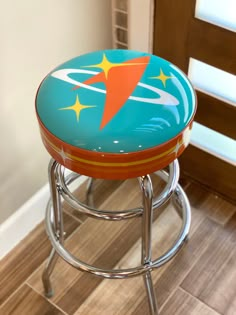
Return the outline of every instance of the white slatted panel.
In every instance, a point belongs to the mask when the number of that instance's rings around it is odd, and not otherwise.
[[[189,77],[196,89],[209,94],[214,97],[219,98],[235,106],[236,104],[236,76],[191,58],[189,66]],[[221,134],[198,123],[194,123],[191,143],[195,146],[231,164],[236,165],[236,141]],[[196,17],[212,24],[231,30],[236,31],[236,0],[197,0],[195,14]],[[207,115],[211,115],[211,113],[207,113]]]
[[[217,132],[198,123],[194,121],[193,128],[191,138],[191,144],[206,152],[207,152],[231,164],[236,166],[236,141]]]
[[[211,95],[219,98],[236,106],[236,76],[224,71],[192,58],[190,58],[189,69],[188,75],[190,79],[196,88]]]
[[[112,0],[112,17],[113,39],[113,48],[117,48],[126,49],[128,48],[129,40],[128,41],[129,35],[129,31],[128,33],[129,25],[129,1],[127,0]]]
[[[196,6],[196,10],[195,14],[197,18],[204,20],[217,25],[231,30],[236,31],[236,1],[234,0],[197,0]]]
[[[189,76],[196,89],[224,100],[233,105],[236,103],[236,77],[228,73],[199,61],[191,58],[189,68]],[[128,13],[128,48],[144,51],[151,51],[150,39],[153,35],[153,0],[121,0],[121,2],[127,1],[127,7],[123,7]],[[236,161],[236,142],[233,140],[198,123],[194,123],[193,127],[193,131],[191,139],[191,144],[232,164],[235,165]],[[197,0],[196,11],[195,13],[197,18],[201,19],[213,24],[232,30],[236,30],[236,0]],[[113,0],[113,26],[114,24],[114,6],[119,7],[118,0]]]

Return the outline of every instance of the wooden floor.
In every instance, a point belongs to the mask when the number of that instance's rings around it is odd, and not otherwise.
[[[192,223],[189,241],[173,260],[161,268],[152,272],[160,311],[160,315],[236,315],[236,210],[234,206],[220,198],[206,191],[196,184],[184,180],[183,184],[192,205]],[[146,295],[141,277],[123,280],[105,280],[77,271],[60,259],[52,276],[52,280],[55,291],[54,297],[48,300],[44,297],[41,279],[42,270],[50,250],[50,245],[45,234],[42,223],[6,257],[0,263],[0,315],[59,315],[63,314],[90,315],[143,315],[148,314]],[[99,221],[79,215],[71,209],[65,206],[65,223],[67,235],[66,246],[73,254],[77,255],[82,259],[97,266],[109,268],[133,266],[140,263],[140,219],[129,220],[124,222],[109,222]],[[140,204],[140,195],[136,180],[125,182],[110,182],[96,181],[95,202],[98,207],[114,209],[132,207]],[[157,256],[164,252],[173,241],[178,232],[180,221],[172,206],[168,205],[164,210],[157,211],[153,225],[153,256]],[[78,194],[83,201],[85,197],[83,186]],[[154,187],[157,192],[159,185],[155,180]]]

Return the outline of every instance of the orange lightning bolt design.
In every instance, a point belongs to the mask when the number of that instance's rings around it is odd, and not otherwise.
[[[146,56],[132,59],[122,63],[117,63],[119,64],[109,62],[106,57],[103,56],[103,61],[99,64],[93,65],[87,67],[100,67],[103,71],[96,75],[83,82],[83,83],[88,85],[93,84],[99,82],[103,82],[106,86],[106,98],[103,115],[100,127],[102,129],[110,122],[123,106],[129,97],[133,92],[141,78],[149,62],[150,58],[149,56]],[[73,88],[74,90],[79,88],[79,85]]]

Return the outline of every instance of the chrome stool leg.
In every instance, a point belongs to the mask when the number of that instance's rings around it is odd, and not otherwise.
[[[49,164],[48,172],[49,178],[49,182],[51,194],[53,213],[53,221],[52,219],[54,229],[54,233],[60,244],[64,244],[64,234],[63,217],[61,203],[61,199],[59,187],[57,185],[56,177],[56,173],[57,161],[51,160]],[[46,297],[52,297],[54,293],[51,285],[50,276],[52,273],[56,264],[58,257],[58,255],[53,247],[51,251],[51,252],[44,270],[42,276],[42,280]]]
[[[152,239],[151,241],[152,233],[153,209],[153,191],[151,179],[149,175],[147,175],[139,178],[141,190],[142,190],[143,202],[142,228],[142,257],[141,262],[144,266],[148,266],[152,263],[151,259],[151,247]],[[149,305],[150,315],[158,315],[158,310],[156,298],[150,269],[143,276],[144,281],[146,289]]]
[[[43,272],[42,276],[42,280],[44,288],[44,293],[47,298],[51,298],[54,294],[54,291],[53,291],[50,279],[50,276],[56,264],[58,258],[58,254],[56,252],[54,248],[53,248],[48,258],[48,260]]]
[[[75,197],[68,187],[68,185],[78,178],[81,174],[70,174],[66,176],[62,165],[52,160],[49,166],[49,178],[52,197],[47,207],[45,220],[47,233],[54,249],[51,253],[43,275],[43,280],[46,296],[52,296],[52,290],[50,280],[50,276],[53,271],[58,255],[76,269],[90,273],[103,278],[112,279],[122,279],[142,275],[145,283],[150,310],[149,315],[158,315],[158,310],[154,288],[151,276],[151,271],[156,268],[160,267],[172,259],[177,253],[185,242],[190,228],[191,216],[191,209],[186,195],[178,183],[179,168],[177,159],[169,165],[169,174],[163,170],[157,171],[156,174],[167,183],[161,194],[153,198],[153,194],[152,183],[149,175],[139,177],[139,183],[142,194],[142,206],[137,208],[116,211],[106,210],[99,210],[82,203]],[[94,218],[112,221],[119,221],[138,217],[142,217],[142,261],[140,265],[131,268],[111,269],[103,269],[89,264],[81,260],[68,251],[64,246],[63,222],[62,218],[61,197],[72,207],[82,213]],[[165,202],[171,198],[177,211],[181,211],[182,222],[181,229],[173,245],[163,254],[157,258],[152,259],[151,240],[152,242],[152,221],[153,211],[157,209],[165,203]],[[93,184],[91,179],[88,189],[91,194]]]
[[[91,207],[94,207],[93,191],[94,185],[94,179],[90,177],[88,180],[87,186],[86,197],[86,204]]]
[[[183,219],[182,206],[183,206],[182,203],[181,195],[179,191],[177,190],[175,190],[171,197],[171,200],[174,206],[175,210],[181,219]]]

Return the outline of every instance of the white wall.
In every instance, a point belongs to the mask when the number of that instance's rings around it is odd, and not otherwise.
[[[37,88],[42,78],[53,68],[64,61],[80,54],[99,49],[110,48],[112,44],[111,33],[111,15],[110,0],[33,0],[16,0],[8,1],[0,0],[0,127],[1,143],[0,152],[1,156],[0,165],[0,224],[47,181],[47,165],[49,157],[41,143],[34,111],[34,99]]]
[[[147,52],[152,53],[153,40],[153,36],[154,0],[129,0],[129,34],[128,39],[129,37],[129,49]]]

